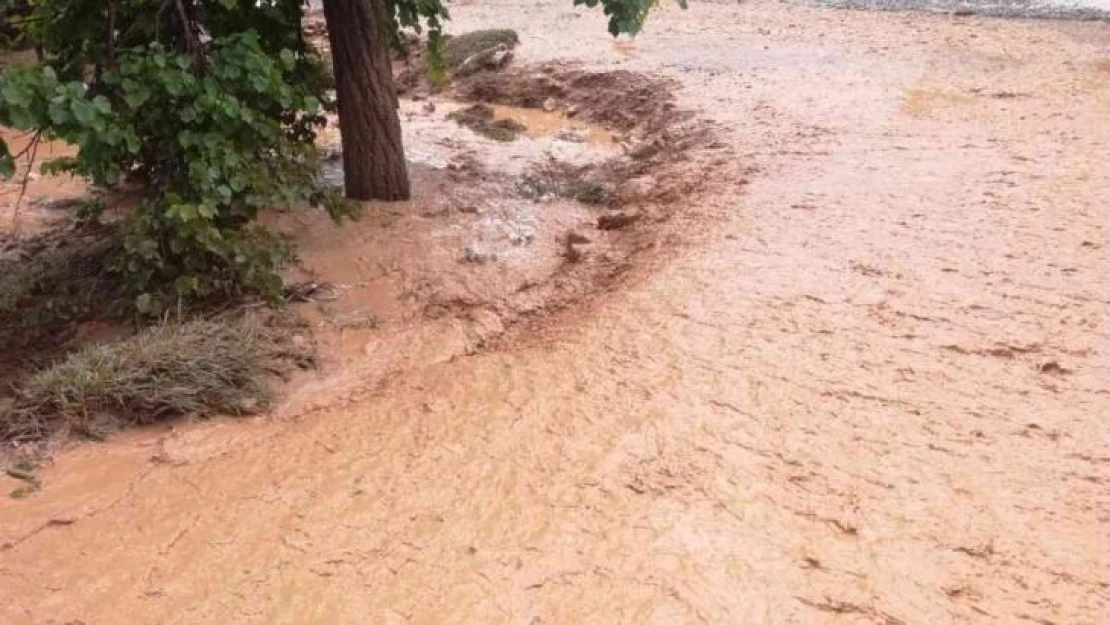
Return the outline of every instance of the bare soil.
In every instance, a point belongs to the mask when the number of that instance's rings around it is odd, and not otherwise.
[[[1099,623],[1110,603],[1106,555],[1110,352],[1105,164],[1110,148],[1110,31],[1105,23],[1006,21],[974,17],[841,11],[765,1],[693,4],[685,13],[664,5],[636,42],[611,43],[601,16],[558,2],[501,1],[453,6],[454,28],[509,27],[521,33],[516,63],[574,62],[591,71],[620,69],[673,81],[676,107],[714,121],[719,150],[688,150],[648,177],[685,181],[692,194],[624,204],[646,215],[599,250],[597,268],[624,267],[608,282],[567,261],[563,231],[593,223],[598,208],[517,198],[510,185],[548,151],[605,163],[598,145],[527,137],[496,145],[442,118],[450,104],[406,103],[407,141],[424,197],[348,229],[330,230],[315,222],[287,222],[305,241],[304,271],[344,288],[337,319],[362,306],[386,321],[375,333],[337,341],[332,369],[297,386],[270,419],[166,426],[59,453],[33,496],[0,502],[0,621],[7,623],[719,622],[800,623]],[[516,246],[495,221],[524,213],[536,223],[532,246]],[[534,279],[553,292],[577,290],[566,306],[528,306]],[[436,190],[453,176],[468,184],[479,212]],[[497,262],[467,262],[466,247],[484,235]],[[351,248],[396,262],[359,265]],[[393,239],[373,219],[409,223]],[[416,297],[374,299],[421,284]],[[612,263],[600,259],[608,248],[627,256]],[[451,266],[441,283],[427,276]]]

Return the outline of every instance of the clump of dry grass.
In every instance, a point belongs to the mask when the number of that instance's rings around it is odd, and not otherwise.
[[[516,31],[509,29],[487,29],[473,31],[448,38],[444,46],[443,54],[448,67],[455,70],[473,56],[500,47],[511,49],[519,44],[519,37]]]
[[[243,415],[265,410],[272,398],[270,377],[310,363],[312,358],[307,342],[292,340],[292,329],[278,325],[254,325],[240,321],[201,320],[150,327],[121,342],[92,345],[73,353],[60,362],[27,378],[8,407],[0,407],[0,440],[34,440],[74,431],[98,437],[125,425],[150,423],[165,418],[183,415],[211,416],[220,414]]]
[[[108,304],[117,301],[117,289],[106,270],[110,255],[120,242],[113,233],[85,234],[64,230],[42,235],[20,246],[34,251],[26,257],[0,261],[0,351],[11,353],[33,347],[38,351],[44,351],[45,344],[64,339],[66,326],[92,316],[109,316]]]

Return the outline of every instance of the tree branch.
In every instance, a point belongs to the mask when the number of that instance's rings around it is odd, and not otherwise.
[[[185,7],[182,0],[174,0],[181,25],[187,51],[193,56],[197,63],[198,70],[203,71],[205,64],[204,49],[194,28],[194,23]]]
[[[12,158],[16,160],[29,152],[29,156],[26,169],[21,182],[19,195],[13,208],[12,227],[14,236],[18,238],[20,231],[20,226],[19,219],[22,202],[26,194],[33,168],[37,155],[37,151],[42,138],[42,132],[37,130],[27,146]]]

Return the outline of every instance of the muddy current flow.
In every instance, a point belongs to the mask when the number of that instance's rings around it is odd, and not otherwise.
[[[464,2],[452,7],[451,29],[514,27],[522,39],[511,72],[542,77],[565,91],[553,111],[519,99],[510,85],[484,85],[496,119],[516,119],[526,130],[511,143],[480,137],[446,118],[472,101],[404,101],[402,111],[417,196],[410,204],[375,207],[363,221],[341,229],[312,214],[275,215],[270,226],[299,239],[297,280],[322,286],[297,306],[325,357],[321,370],[294,381],[274,414],[259,418],[178,423],[60,450],[42,473],[43,490],[23,500],[0,499],[0,623],[1099,623],[1107,619],[1110,444],[1109,238],[1110,32],[1105,21],[1006,20],[960,13],[866,12],[760,0],[659,7],[638,39],[613,45],[601,15],[560,2]],[[615,102],[566,116],[576,88],[602,75],[643,76],[623,93],[629,108],[666,86],[675,115],[657,154]],[[597,206],[544,186],[552,160],[566,171],[629,171],[628,179],[599,178]],[[599,230],[600,218],[632,210],[636,224]]]

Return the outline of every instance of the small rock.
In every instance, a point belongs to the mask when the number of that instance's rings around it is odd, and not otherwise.
[[[542,105],[544,110],[548,112],[554,112],[558,107],[558,102],[553,98],[547,98]]]
[[[641,217],[640,213],[628,211],[621,211],[619,212],[609,213],[599,216],[597,224],[598,229],[603,230],[613,230],[622,229],[638,221]]]
[[[585,132],[580,129],[572,128],[565,128],[560,130],[554,135],[556,139],[569,142],[581,143],[586,140]]]
[[[579,107],[573,104],[568,106],[565,112],[567,118],[572,118],[578,115],[579,111]]]
[[[620,198],[627,200],[640,200],[650,198],[658,184],[655,178],[650,176],[641,176],[625,181],[619,188],[617,193]]]
[[[591,239],[583,234],[572,230],[566,234],[564,255],[570,262],[575,263],[579,262],[585,258],[587,254],[586,246],[591,243]]]
[[[513,56],[513,51],[503,44],[495,46],[470,55],[460,64],[456,71],[458,76],[467,76],[482,71],[502,68],[510,62]]]
[[[627,148],[627,155],[634,160],[646,160],[651,158],[663,151],[666,146],[666,141],[662,138],[657,137],[647,140],[633,140]]]
[[[581,262],[586,256],[586,251],[582,246],[573,244],[568,241],[566,245],[564,255],[569,262],[576,263]]]
[[[1049,361],[1042,364],[1039,368],[1042,373],[1058,375],[1063,375],[1072,373],[1071,370],[1064,367],[1055,361]]]
[[[463,205],[457,209],[459,213],[470,214],[477,214],[480,212],[479,208],[475,205]]]
[[[426,101],[422,107],[423,112],[427,114],[433,114],[436,110],[436,106],[434,102],[429,100],[430,101]]]
[[[510,242],[514,245],[518,246],[523,245],[530,244],[534,238],[535,234],[535,229],[528,226],[521,226],[513,231],[510,235]]]
[[[585,235],[579,232],[573,230],[567,233],[566,239],[568,244],[586,244],[591,243],[591,239]]]
[[[513,53],[512,51],[506,48],[502,47],[495,52],[491,57],[491,61],[494,67],[498,68],[503,67],[512,59]]]
[[[471,263],[482,264],[496,260],[496,255],[490,252],[485,246],[475,243],[467,246],[464,250],[464,260]]]

